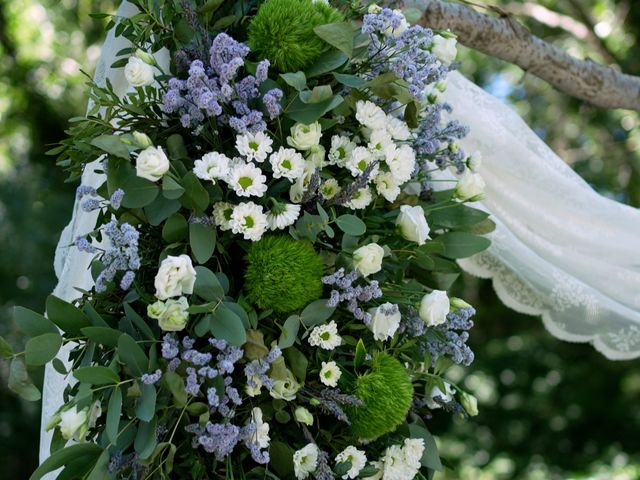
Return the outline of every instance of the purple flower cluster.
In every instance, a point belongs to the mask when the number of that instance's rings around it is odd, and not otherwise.
[[[417,25],[407,27],[403,16],[388,8],[384,8],[377,13],[366,14],[363,19],[362,32],[370,37],[368,51],[372,67],[371,76],[376,76],[385,71],[391,71],[399,78],[404,80],[408,83],[410,93],[421,102],[424,98],[426,86],[445,78],[449,70],[447,66],[438,61],[437,57],[428,50],[433,38],[433,31]]]
[[[253,360],[246,365],[244,371],[247,381],[247,385],[251,388],[255,389],[259,387],[260,384],[269,390],[273,387],[273,380],[267,375],[272,363],[280,357],[282,353],[279,347],[275,346],[270,351],[268,354],[261,358]]]
[[[192,424],[185,427],[186,432],[193,434],[192,447],[197,448],[202,447],[206,452],[214,454],[216,460],[220,461],[233,452],[238,443],[242,442],[249,450],[253,459],[257,463],[264,464],[268,463],[270,459],[267,451],[262,451],[253,439],[257,428],[255,423],[251,422],[246,425],[241,427],[231,423],[219,423],[207,422],[203,427],[198,424]]]
[[[440,356],[447,355],[457,364],[468,366],[474,361],[474,353],[466,344],[469,337],[468,331],[473,327],[474,323],[471,319],[475,314],[475,310],[471,307],[465,307],[449,313],[445,323],[436,327],[435,330],[441,334],[442,338],[424,338],[420,345],[421,349],[421,355],[427,352],[431,355],[432,367]]]
[[[259,104],[260,93],[258,88],[268,77],[269,60],[260,61],[256,67],[256,74],[243,76],[239,73],[245,63],[245,58],[249,52],[249,47],[224,33],[219,33],[211,44],[209,64],[206,68],[202,60],[195,60],[190,64],[186,81],[175,78],[169,80],[169,89],[164,95],[162,108],[165,113],[178,113],[183,127],[197,129],[206,118],[215,118],[221,125],[228,125],[239,134],[249,132],[254,133],[266,130],[262,111],[253,108]],[[262,99],[262,104],[272,120],[280,114],[279,102],[283,94],[279,89],[271,89]]]
[[[364,406],[364,402],[353,395],[343,394],[339,388],[335,388],[331,389],[323,389],[320,393],[318,400],[321,409],[325,412],[333,416],[338,420],[350,425],[351,423],[343,409],[342,406],[360,407]]]
[[[107,288],[107,284],[114,280],[116,274],[120,271],[125,272],[120,283],[120,287],[124,290],[129,289],[135,278],[135,271],[139,269],[141,264],[138,252],[139,233],[134,227],[127,223],[118,224],[117,220],[113,219],[102,228],[102,232],[109,238],[109,247],[102,256],[101,260],[105,267],[96,280],[95,287],[97,292],[104,292]],[[76,244],[86,249],[87,247],[84,242],[76,240]]]
[[[365,303],[381,297],[383,293],[377,281],[369,281],[365,279],[367,285],[353,285],[355,281],[359,278],[357,271],[352,271],[346,274],[344,268],[341,268],[334,273],[322,278],[322,282],[326,285],[331,285],[336,287],[337,289],[332,290],[330,298],[327,302],[327,306],[331,307],[335,307],[344,302],[348,311],[352,313],[356,319],[360,320],[367,324],[371,321],[371,315],[363,309],[359,303]]]
[[[103,199],[98,194],[95,188],[81,184],[76,190],[76,197],[78,200],[85,199],[80,205],[83,211],[90,212],[98,209],[104,206]],[[114,210],[118,210],[120,206],[125,193],[122,189],[117,189],[111,196],[108,202]]]

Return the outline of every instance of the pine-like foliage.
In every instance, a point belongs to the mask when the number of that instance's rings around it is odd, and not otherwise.
[[[259,9],[249,28],[249,46],[261,58],[267,58],[277,68],[282,72],[293,72],[307,68],[323,53],[331,47],[313,32],[314,27],[325,24],[339,22],[344,20],[343,15],[336,9],[320,2],[314,3],[310,0],[267,0]]]

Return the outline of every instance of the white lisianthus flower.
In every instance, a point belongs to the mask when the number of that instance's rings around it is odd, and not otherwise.
[[[346,136],[337,135],[333,135],[331,139],[331,146],[328,155],[329,164],[332,165],[345,166],[346,161],[349,157],[357,145]]]
[[[321,325],[314,328],[309,336],[308,342],[312,346],[319,347],[325,350],[332,350],[341,345],[342,339],[339,335],[337,329],[337,325],[335,321],[331,320],[328,324]]]
[[[393,144],[392,138],[386,129],[384,130],[374,130],[370,133],[368,144],[368,148],[372,154],[376,159],[381,159],[385,158],[385,151],[388,146]]]
[[[318,457],[319,451],[317,446],[313,443],[310,443],[301,449],[294,452],[293,456],[294,472],[297,480],[304,480],[317,469]]]
[[[439,60],[445,64],[451,64],[455,59],[457,54],[457,50],[456,46],[457,42],[456,38],[447,36],[435,35],[433,38],[431,49],[432,53],[437,56]]]
[[[256,161],[262,163],[273,150],[272,148],[273,140],[263,132],[257,132],[256,134],[248,133],[236,137],[236,150],[249,161]]]
[[[353,446],[348,446],[341,452],[335,458],[336,463],[347,462],[351,463],[351,468],[341,477],[343,480],[350,479],[355,479],[366,465],[367,461],[366,455],[364,451],[360,450]]]
[[[341,370],[335,361],[324,362],[323,360],[321,369],[319,375],[321,383],[327,386],[332,387],[336,387],[340,378],[342,374]]]
[[[368,312],[371,314],[371,320],[368,327],[372,332],[375,339],[379,341],[384,341],[393,337],[400,325],[401,318],[401,314],[398,306],[387,302]]]
[[[424,295],[421,301],[419,311],[419,315],[426,325],[431,327],[440,325],[444,323],[450,310],[450,302],[446,291],[434,290],[431,293]]]
[[[75,405],[73,407],[60,413],[60,419],[59,426],[62,437],[66,440],[73,438],[79,439],[80,435],[79,434],[82,427],[87,425],[88,420],[88,415],[87,408],[79,411]]]
[[[260,449],[265,449],[269,447],[270,440],[269,433],[269,424],[263,421],[263,411],[258,407],[256,407],[251,410],[251,417],[250,421],[254,423],[256,427],[256,430],[253,435],[251,439],[252,443],[257,444]]]
[[[429,238],[430,228],[428,224],[422,207],[418,205],[416,206],[402,205],[400,208],[400,212],[396,220],[396,225],[398,226],[400,233],[405,239],[416,243],[419,245],[424,245]]]
[[[387,115],[387,120],[386,129],[393,139],[400,141],[405,141],[410,139],[411,137],[410,129],[404,121],[391,115]]]
[[[370,205],[373,199],[372,193],[370,187],[366,187],[360,189],[354,193],[349,201],[345,203],[345,206],[353,210],[363,209]]]
[[[231,229],[234,234],[242,234],[245,240],[259,241],[267,228],[267,218],[263,211],[263,207],[252,202],[242,203],[235,206],[231,216],[230,223]]]
[[[300,214],[301,206],[296,204],[280,204],[273,208],[267,215],[267,221],[269,229],[272,230],[283,229],[295,223]]]
[[[452,400],[455,392],[449,383],[445,382],[444,381],[445,391],[444,393],[438,386],[434,386],[429,393],[429,397],[428,399],[425,397],[427,407],[430,409],[437,409],[442,408],[441,404],[435,400],[436,396],[442,402],[448,403]]]
[[[394,143],[385,148],[385,160],[390,170],[400,185],[410,180],[416,166],[415,153],[413,149],[408,145],[396,146]]]
[[[391,172],[380,172],[376,177],[374,182],[377,190],[378,194],[382,195],[386,200],[390,202],[394,202],[397,198],[401,191],[400,187],[397,183],[395,178]]]
[[[191,259],[188,255],[184,254],[178,256],[169,256],[163,260],[154,281],[154,285],[156,289],[156,297],[161,300],[165,300],[172,297],[180,296],[184,294],[192,294],[196,278],[196,273],[193,267]]]
[[[154,303],[147,306],[147,315],[151,318],[156,320],[160,318],[166,309],[165,303],[159,300]]]
[[[467,167],[474,173],[478,173],[481,167],[482,163],[482,155],[480,151],[476,151],[471,154],[471,155],[467,160]]]
[[[186,326],[189,316],[188,311],[189,305],[187,299],[183,296],[176,300],[168,299],[165,303],[165,309],[158,319],[158,324],[161,330],[166,331],[182,331]]]
[[[153,67],[141,59],[135,56],[131,56],[124,68],[124,74],[127,81],[132,87],[142,87],[151,85],[155,81]]]
[[[463,201],[478,201],[485,197],[485,190],[486,184],[480,174],[470,172],[470,171],[466,171],[459,180],[456,188],[455,197]]]
[[[266,192],[268,187],[266,183],[267,179],[260,168],[252,164],[244,163],[246,164],[235,166],[228,176],[228,182],[238,196],[245,197],[253,196],[262,197]]]
[[[341,188],[338,183],[333,177],[327,180],[320,186],[319,191],[322,196],[325,200],[329,200],[337,195],[341,190]]]
[[[314,420],[312,415],[310,411],[304,407],[297,407],[294,412],[294,416],[297,421],[301,423],[309,426],[313,424]]]
[[[354,177],[356,177],[360,175],[376,160],[374,156],[366,147],[358,146],[352,152],[346,162],[346,166]],[[376,176],[380,166],[376,164],[371,171],[369,175],[369,182]]]
[[[321,126],[318,121],[308,125],[297,122],[291,129],[291,136],[287,136],[287,143],[292,147],[298,150],[306,151],[319,144],[322,135],[321,130]]]
[[[216,152],[211,152],[206,154],[200,159],[195,161],[193,172],[199,179],[211,181],[215,184],[215,180],[225,179],[229,173],[229,167],[230,159],[223,154]]]
[[[406,438],[404,442],[402,449],[404,455],[405,461],[408,465],[417,470],[421,469],[421,461],[425,448],[424,439],[420,438]]]
[[[382,270],[382,262],[384,255],[384,249],[376,243],[370,243],[363,246],[354,251],[353,256],[354,267],[365,277]]]
[[[304,174],[305,166],[305,161],[301,154],[297,152],[293,149],[280,147],[278,151],[270,155],[269,160],[273,170],[273,178],[279,178],[283,177],[293,181],[299,179]]]
[[[136,159],[136,175],[139,177],[144,178],[150,181],[155,182],[161,179],[164,174],[170,169],[170,163],[162,148],[160,147],[152,147],[152,146],[145,149],[139,153]]]
[[[221,230],[226,231],[231,230],[231,226],[230,222],[232,213],[233,213],[234,205],[230,203],[226,202],[218,202],[214,204],[213,209],[214,222]]]
[[[293,401],[301,387],[292,372],[286,367],[284,359],[281,357],[271,364],[270,377],[273,383],[269,393],[273,398],[288,401]]]
[[[356,104],[356,118],[360,124],[372,130],[384,130],[386,127],[386,114],[381,108],[372,102],[359,100]]]

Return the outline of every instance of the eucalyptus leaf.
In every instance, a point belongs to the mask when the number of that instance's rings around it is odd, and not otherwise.
[[[82,367],[74,370],[73,374],[80,382],[92,385],[100,385],[117,384],[120,380],[119,376],[114,371],[107,367],[101,366],[88,366],[86,367]]]
[[[129,368],[134,376],[139,377],[148,371],[149,362],[147,356],[138,344],[130,335],[123,333],[120,337],[118,342],[117,351],[120,361]]]
[[[26,367],[22,358],[18,357],[14,357],[11,362],[10,366],[8,384],[9,389],[27,401],[38,401],[41,397],[40,391],[33,384],[28,374]]]
[[[284,73],[279,76],[289,85],[299,92],[305,91],[306,87],[306,77],[304,73],[300,71],[293,73]]]
[[[439,471],[445,471],[439,457],[437,445],[431,433],[425,428],[416,424],[409,424],[409,430],[412,438],[422,438],[424,441],[424,452],[420,463],[425,467]]]
[[[130,153],[127,146],[118,135],[101,135],[91,140],[90,144],[109,154],[126,160],[130,160]],[[126,64],[127,59],[125,59]]]
[[[40,366],[45,364],[54,358],[62,345],[63,340],[59,333],[45,333],[45,334],[32,338],[26,343],[25,350],[25,360],[28,365]]]
[[[203,266],[195,266],[196,278],[194,288],[194,294],[197,295],[206,301],[212,302],[221,300],[224,296],[224,288],[220,283],[217,276],[207,268]]]
[[[345,233],[355,237],[363,235],[366,231],[366,225],[361,219],[354,215],[349,214],[345,214],[336,218],[336,223],[339,228]]]
[[[180,199],[180,200],[185,207],[197,210],[201,212],[205,211],[209,204],[209,194],[198,179],[190,170],[182,179],[182,184],[186,191]]]
[[[155,337],[150,327],[145,321],[128,303],[124,303],[124,307],[125,315],[138,330],[149,340],[155,340]]]
[[[168,371],[163,374],[163,380],[170,392],[171,392],[177,406],[182,408],[187,402],[187,395],[183,378],[175,372]]]
[[[115,444],[118,436],[123,401],[121,388],[116,386],[112,392],[109,400],[106,418],[106,426],[105,428],[107,437],[110,441],[110,442]]]
[[[26,308],[18,306],[14,310],[14,319],[20,330],[30,337],[35,337],[47,333],[57,333],[58,329],[51,321],[42,315]]]
[[[246,331],[241,318],[233,311],[223,304],[222,304],[213,312],[210,327],[211,332],[216,338],[225,340],[231,345],[236,346],[240,346],[246,342]]]
[[[146,422],[151,421],[155,414],[155,410],[157,393],[154,385],[142,384],[141,389],[142,394],[136,405],[136,417]]]
[[[293,346],[297,337],[300,326],[300,317],[296,315],[292,315],[287,319],[282,327],[282,330],[279,338],[278,345],[280,349],[285,349]]]
[[[49,319],[68,335],[81,336],[81,329],[91,325],[91,323],[85,314],[79,309],[73,305],[51,294],[46,301],[46,310]]]
[[[345,74],[334,72],[333,75],[336,80],[340,83],[347,86],[354,88],[360,88],[366,84],[367,80],[360,77],[356,75]]]
[[[0,336],[0,357],[3,358],[11,358],[13,355],[13,350],[11,346],[4,338]]]
[[[107,327],[96,327],[93,326],[89,327],[85,327],[81,329],[82,333],[88,338],[93,341],[101,345],[113,348],[117,346],[118,340],[122,332],[118,330]]]
[[[301,322],[307,327],[309,327],[320,324],[329,319],[334,312],[336,308],[327,306],[328,299],[319,299],[306,306],[300,315]]]
[[[216,231],[214,227],[198,223],[193,223],[189,225],[189,231],[190,245],[195,258],[198,263],[202,264],[208,261],[211,257],[214,251],[216,243]]]
[[[438,237],[438,241],[444,244],[445,251],[444,256],[455,259],[470,257],[475,254],[485,250],[490,246],[490,239],[465,232],[450,232]]]
[[[44,475],[68,464],[75,459],[80,458],[88,459],[92,458],[97,460],[103,451],[101,447],[94,443],[77,443],[69,446],[57,451],[48,457],[32,474],[28,480],[38,480],[42,479]]]
[[[181,205],[179,201],[169,199],[159,194],[150,204],[145,207],[145,213],[150,224],[153,226],[159,225],[168,218],[179,210]]]
[[[157,421],[157,417],[154,416],[150,422],[140,422],[134,443],[134,449],[143,460],[149,457],[153,452],[157,444],[156,425]]]
[[[186,238],[189,231],[189,226],[184,216],[179,213],[175,213],[166,220],[163,226],[162,235],[164,240],[169,244],[178,242]]]
[[[321,55],[315,60],[313,64],[305,73],[307,78],[318,76],[335,70],[345,64],[349,57],[344,52],[337,50],[333,50]]]
[[[346,57],[351,57],[353,53],[354,42],[353,37],[353,28],[350,22],[336,22],[338,23],[333,23],[316,26],[313,31],[323,40],[330,45],[345,53]]]

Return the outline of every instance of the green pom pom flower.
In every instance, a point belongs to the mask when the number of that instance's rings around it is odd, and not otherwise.
[[[248,299],[262,309],[272,309],[276,312],[285,313],[300,309],[312,301],[318,299],[322,294],[322,285],[321,278],[324,272],[322,259],[314,250],[310,242],[297,240],[283,236],[270,236],[252,244],[247,257],[247,268],[245,274],[245,288],[247,292]]]
[[[282,72],[296,72],[309,66],[323,53],[331,47],[313,32],[315,26],[343,21],[344,17],[338,10],[321,2],[314,3],[310,0],[267,0],[259,9],[249,28],[248,37],[249,46],[261,58],[266,58]]]
[[[413,398],[413,387],[406,368],[396,359],[386,354],[380,354],[373,359],[371,371],[356,378],[354,394],[364,402],[364,407],[351,408],[346,412],[352,424],[351,428],[354,435],[361,439],[372,440],[395,430],[400,424],[404,422],[411,406]]]

